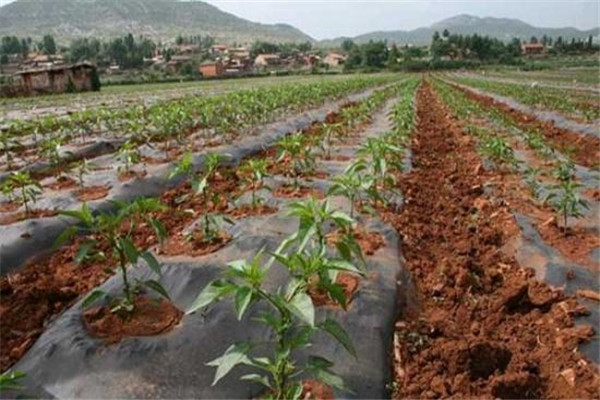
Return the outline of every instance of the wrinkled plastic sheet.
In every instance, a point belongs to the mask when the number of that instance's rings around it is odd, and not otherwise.
[[[43,255],[51,249],[56,238],[65,228],[74,223],[73,219],[61,216],[47,218],[26,220],[1,227],[0,244],[0,273],[4,274],[20,266],[33,257]],[[374,90],[368,90],[363,92],[349,96],[344,99],[327,103],[321,107],[287,118],[282,121],[265,125],[256,136],[246,137],[230,144],[212,148],[204,152],[194,154],[193,163],[196,170],[201,170],[207,153],[214,152],[231,155],[227,162],[235,166],[245,157],[255,154],[272,145],[282,136],[306,128],[315,121],[323,121],[330,110],[336,110],[348,101],[359,101],[371,95]],[[87,185],[108,185],[112,187],[106,198],[88,203],[92,210],[108,211],[114,208],[110,200],[129,201],[139,197],[157,196],[167,190],[175,187],[185,179],[181,176],[168,180],[168,176],[175,163],[169,163],[158,165],[147,165],[147,176],[124,182],[120,182],[114,169],[94,173]],[[53,195],[46,195],[37,202],[36,208],[67,210],[78,209],[82,206],[72,192],[57,192]],[[92,161],[102,166],[114,166],[114,155],[108,154]]]
[[[82,322],[81,303],[76,304],[56,319],[13,369],[27,373],[25,380],[32,393],[45,393],[58,398],[254,398],[264,393],[262,387],[242,381],[238,377],[253,371],[246,367],[237,368],[215,386],[211,386],[215,369],[204,364],[218,357],[232,344],[241,341],[269,341],[270,332],[252,319],[262,309],[257,305],[250,309],[241,322],[236,319],[232,302],[228,300],[210,306],[204,311],[184,316],[181,324],[169,332],[158,336],[130,338],[109,346],[87,334]],[[359,225],[384,237],[385,245],[370,256],[366,256],[366,273],[347,311],[330,307],[317,307],[317,321],[332,317],[343,326],[351,337],[357,352],[356,360],[331,338],[320,333],[315,336],[314,346],[293,354],[300,361],[311,354],[323,356],[335,362],[333,370],[341,375],[352,392],[335,394],[343,398],[389,398],[387,386],[391,381],[391,353],[395,320],[406,304],[415,302],[409,273],[401,268],[399,239],[394,229],[374,217],[359,216]],[[264,191],[268,204],[279,207],[279,212],[268,216],[250,217],[238,221],[228,229],[234,240],[214,254],[193,258],[185,256],[159,257],[164,271],[159,281],[168,291],[174,304],[182,310],[187,309],[204,286],[221,275],[227,262],[239,259],[251,259],[261,247],[273,252],[285,237],[297,230],[298,220],[285,215],[285,204],[294,200],[275,198]],[[266,286],[272,288],[282,286],[288,279],[286,270],[275,263]],[[372,126],[365,131],[365,137],[381,134],[389,123],[382,115],[388,108],[377,114]],[[120,275],[115,275],[103,284],[100,289],[116,295],[123,289]],[[347,211],[350,205],[344,197],[330,197],[331,207]],[[149,268],[141,265],[131,271],[131,276],[142,279],[152,277]],[[333,174],[344,163],[320,161],[319,168]],[[332,182],[316,179],[304,184],[326,190]],[[344,146],[334,149],[335,153],[355,154],[357,146]],[[272,178],[274,184],[285,183],[285,178]],[[256,355],[265,355],[263,347]],[[331,226],[324,226],[325,231],[331,230]]]

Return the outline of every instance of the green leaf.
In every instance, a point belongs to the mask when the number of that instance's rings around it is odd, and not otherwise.
[[[238,320],[241,320],[247,308],[251,302],[253,295],[253,290],[249,287],[242,286],[238,288],[235,299],[235,307],[237,312],[237,316]]]
[[[337,270],[352,272],[361,275],[362,273],[363,272],[351,263],[345,260],[337,259],[335,260],[328,260],[327,265],[329,268]]]
[[[81,306],[84,309],[88,308],[101,298],[105,296],[106,292],[99,290],[95,290],[89,294],[83,301]]]
[[[150,269],[158,275],[161,276],[162,274],[161,270],[161,266],[153,254],[147,251],[141,254],[140,253],[140,257],[145,260]]]
[[[78,233],[79,229],[77,226],[69,226],[57,237],[53,244],[52,249],[53,251],[60,247],[73,237],[75,235]]]
[[[152,290],[163,297],[169,300],[170,300],[170,297],[167,291],[158,281],[154,280],[145,280],[147,281],[143,281],[144,287],[145,286]]]
[[[248,358],[247,354],[251,348],[248,343],[239,343],[229,347],[222,356],[205,364],[208,366],[212,366],[217,367],[217,369],[212,385],[213,386],[226,375],[236,366],[240,364],[252,364],[251,360]]]
[[[139,253],[132,241],[128,238],[121,238],[119,241],[122,249],[127,257],[128,260],[134,265],[138,262]]]
[[[318,356],[310,356],[307,365],[307,372],[311,374],[315,379],[328,385],[334,388],[346,391],[351,392],[344,384],[342,378],[337,375],[329,370],[333,365],[333,363],[326,359]]]
[[[241,380],[249,381],[253,382],[258,383],[270,389],[272,389],[272,387],[269,381],[268,377],[259,375],[260,374],[248,374],[240,377]]]
[[[347,332],[343,328],[338,322],[332,319],[327,318],[324,322],[320,323],[318,327],[328,333],[332,336],[352,355],[356,358],[357,357],[356,352],[351,339]]]
[[[156,234],[158,239],[159,243],[162,243],[164,239],[168,236],[166,229],[164,226],[158,219],[154,218],[149,218],[149,222],[155,231]]]
[[[289,310],[301,320],[311,326],[314,326],[315,309],[312,300],[308,294],[302,292],[298,292],[286,305]]]
[[[81,244],[74,258],[74,260],[77,265],[81,264],[86,257],[90,251],[95,246],[96,242],[92,240],[85,242]]]
[[[229,293],[238,287],[232,283],[220,281],[216,281],[210,283],[202,290],[189,308],[186,312],[186,314],[191,314],[215,301]]]

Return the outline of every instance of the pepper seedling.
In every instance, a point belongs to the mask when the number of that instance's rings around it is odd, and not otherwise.
[[[148,266],[157,276],[161,276],[161,267],[153,254],[137,247],[134,242],[134,236],[139,226],[139,222],[144,220],[153,227],[159,241],[164,240],[167,231],[159,220],[151,216],[154,212],[165,211],[166,207],[155,199],[139,199],[131,203],[115,203],[117,211],[113,213],[107,213],[101,212],[94,214],[85,202],[80,210],[72,211],[63,211],[59,214],[78,220],[78,224],[67,228],[56,240],[54,247],[60,246],[79,233],[87,234],[86,238],[82,241],[74,258],[75,263],[80,264],[91,257],[97,257],[108,260],[109,255],[115,260],[123,279],[123,298],[117,299],[111,306],[111,311],[126,314],[133,312],[135,308],[135,296],[142,285],[168,299],[168,293],[158,281],[152,279],[131,283],[128,275],[127,268],[129,264],[136,266],[140,258],[144,260]],[[94,290],[83,302],[82,307],[87,308],[106,295],[104,291]],[[99,249],[103,244],[108,250],[108,255]]]

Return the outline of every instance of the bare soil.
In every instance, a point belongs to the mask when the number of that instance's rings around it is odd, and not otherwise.
[[[168,331],[174,328],[180,322],[183,312],[176,308],[168,301],[164,299],[154,299],[147,297],[138,297],[135,301],[135,309],[131,314],[125,315],[121,315],[111,312],[108,306],[100,307],[96,307],[85,311],[82,316],[86,329],[91,336],[96,338],[103,339],[106,343],[113,344],[118,342],[127,337],[146,336],[150,336],[160,334]]]
[[[278,210],[277,208],[262,204],[254,207],[250,204],[243,204],[228,212],[229,215],[234,218],[239,219],[251,216],[269,215],[277,212]]]
[[[495,173],[483,170],[473,140],[456,126],[429,85],[425,83],[418,92],[417,126],[412,145],[414,170],[401,178],[400,186],[406,198],[404,210],[393,222],[403,237],[403,254],[416,286],[420,309],[410,309],[400,317],[396,325],[395,372],[396,390],[394,398],[598,398],[600,385],[598,369],[577,350],[577,345],[594,335],[593,327],[574,325],[574,317],[584,312],[574,299],[534,278],[532,271],[519,266],[515,259],[502,251],[503,247],[519,230],[505,201],[487,201],[482,188]]]
[[[34,209],[27,212],[25,211],[21,211],[4,216],[5,217],[0,218],[0,225],[8,225],[25,220],[32,219],[46,218],[54,216],[58,214],[58,212],[54,210],[40,209]]]
[[[107,196],[110,190],[110,186],[90,186],[76,191],[75,194],[78,200],[86,202],[101,199]]]

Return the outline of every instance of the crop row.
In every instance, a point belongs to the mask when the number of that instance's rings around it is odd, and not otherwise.
[[[288,186],[294,190],[302,190],[300,177],[314,175],[315,157],[325,158],[326,149],[334,142],[344,143],[351,132],[369,120],[369,115],[394,94],[406,90],[406,84],[400,84],[374,93],[369,99],[344,108],[335,120],[313,126],[309,132],[283,137],[276,147],[279,153],[276,160],[269,150],[260,156],[248,159],[235,171],[220,165],[223,157],[215,154],[208,156],[203,173],[196,174],[188,166],[189,155],[185,154],[173,170],[173,174],[183,174],[189,178],[184,185],[162,196],[161,200],[141,199],[128,204],[119,205],[117,213],[94,214],[84,205],[82,210],[64,213],[81,223],[67,230],[59,239],[58,244],[72,237],[73,243],[45,260],[27,267],[22,273],[27,275],[28,271],[47,271],[55,267],[59,259],[62,266],[66,256],[82,267],[76,270],[81,275],[76,288],[81,295],[98,284],[97,280],[87,282],[83,279],[94,269],[105,270],[106,265],[114,265],[127,279],[127,267],[143,259],[150,268],[160,271],[160,264],[147,248],[177,238],[188,243],[193,254],[204,249],[209,252],[219,248],[229,240],[223,233],[223,226],[236,209],[245,208],[250,216],[253,211],[260,212],[264,205],[259,194],[266,188],[264,180],[268,175],[284,173],[288,179]],[[356,168],[361,177],[360,182],[368,185],[373,196],[382,196],[383,188],[376,172],[382,163],[367,161],[371,154],[377,158],[384,147],[371,141],[362,151],[365,155],[364,168]],[[169,295],[155,280],[139,282],[127,282],[123,297],[113,301],[114,311],[127,314],[135,308],[134,289],[141,285],[162,295]],[[334,212],[338,217],[342,214],[327,209],[326,203],[310,200],[299,204],[294,209],[297,214],[317,216]],[[312,244],[304,249],[310,252],[305,257],[321,253],[323,241],[310,228],[300,242]],[[297,304],[301,299],[309,313],[310,305],[306,302],[305,289],[299,290],[297,296],[277,300]],[[349,264],[323,257],[325,271],[337,270]],[[281,316],[296,322],[309,322],[285,306]],[[250,272],[257,264],[253,261],[229,266]],[[243,281],[235,283],[244,294],[244,301],[259,301],[255,295],[248,297]],[[7,333],[7,343],[12,347],[22,344],[21,339]],[[99,300],[103,293],[93,292],[84,304],[89,305]],[[246,205],[232,199],[241,197],[251,191],[251,201]],[[193,231],[183,232],[182,227],[197,219],[199,223]],[[3,369],[7,366],[9,348],[2,355]],[[351,218],[341,217],[337,221],[347,227]],[[339,303],[344,301],[337,291],[330,296]],[[28,306],[37,307],[45,301],[39,298]],[[331,323],[326,324],[335,333],[341,331]],[[38,323],[41,327],[50,315],[45,315]],[[72,303],[73,299],[62,304],[63,308]],[[357,255],[352,252],[342,254],[342,258],[350,254]],[[237,311],[244,313],[245,306]],[[285,243],[291,244],[295,239],[291,239]],[[21,282],[19,278],[9,282]],[[328,132],[334,133],[328,138]],[[294,261],[302,261],[301,257]]]
[[[475,102],[468,99],[465,95],[439,80],[436,84],[436,89],[444,101],[461,120],[465,121],[468,132],[478,139],[478,149],[483,156],[498,166],[505,166],[514,171],[523,175],[534,200],[550,203],[562,223],[563,232],[567,232],[569,218],[580,218],[584,216],[584,210],[589,209],[589,203],[580,193],[586,187],[578,182],[575,164],[567,157],[558,153],[546,143],[542,135],[523,134],[518,129],[508,124],[506,119],[502,117],[501,113],[489,113],[485,111]],[[509,140],[496,132],[498,127],[510,130],[515,135],[522,140],[540,157],[548,164],[554,165],[551,178],[551,183],[544,185],[539,181],[540,169],[531,167],[518,158]],[[481,124],[472,122],[473,117],[478,121],[490,121],[493,125],[489,127]],[[542,192],[547,194],[541,199]]]
[[[577,119],[583,119],[588,122],[592,122],[600,119],[599,95],[578,93],[564,89],[558,89],[546,87],[495,82],[490,80],[459,77],[454,77],[453,80],[469,86],[477,88],[504,96],[510,97],[525,104],[558,111],[570,117]]]

